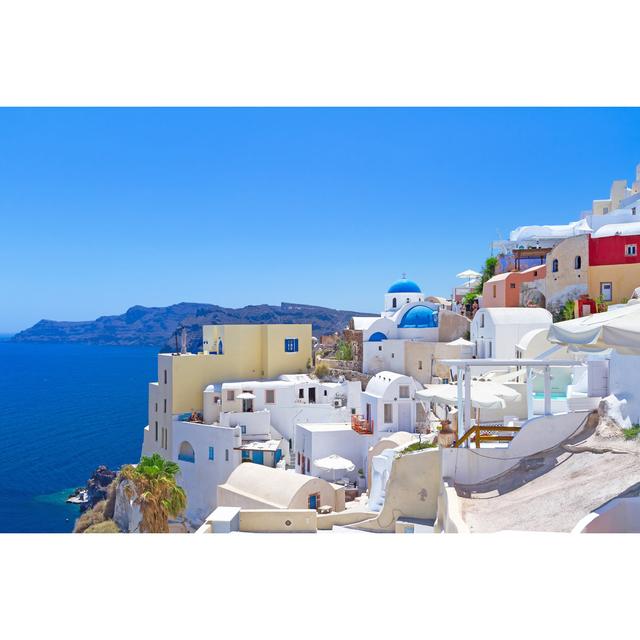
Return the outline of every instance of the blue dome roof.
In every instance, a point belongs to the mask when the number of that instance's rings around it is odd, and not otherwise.
[[[406,312],[399,325],[400,328],[433,328],[438,326],[437,319],[437,314],[430,308],[423,305],[417,305]]]
[[[388,293],[421,293],[421,289],[414,281],[403,278],[393,283],[388,289]]]

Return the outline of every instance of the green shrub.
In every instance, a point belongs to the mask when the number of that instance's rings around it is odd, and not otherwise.
[[[625,440],[631,440],[637,438],[640,434],[640,424],[635,424],[631,427],[623,430]]]
[[[314,372],[316,377],[320,379],[325,377],[329,375],[329,369],[327,365],[323,363],[320,363],[316,365],[315,370]]]
[[[105,521],[92,525],[85,530],[84,533],[120,533],[121,531],[113,520],[105,520]]]
[[[418,451],[426,449],[437,448],[437,442],[432,442],[425,441],[423,442],[416,442],[411,444],[401,451],[401,454],[407,453],[415,451]]]
[[[349,343],[343,340],[340,340],[337,345],[335,355],[336,359],[345,361],[349,361],[353,360],[353,352],[351,343]]]

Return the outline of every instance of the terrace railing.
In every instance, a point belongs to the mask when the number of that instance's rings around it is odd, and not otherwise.
[[[369,420],[365,419],[363,415],[351,415],[351,423],[352,429],[358,433],[366,435],[373,433],[373,419]]]

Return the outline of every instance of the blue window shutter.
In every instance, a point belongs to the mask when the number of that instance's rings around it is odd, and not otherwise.
[[[209,460],[214,460],[214,447],[210,446],[209,449]]]

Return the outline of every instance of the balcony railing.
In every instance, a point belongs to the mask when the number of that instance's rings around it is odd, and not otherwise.
[[[373,434],[373,419],[369,420],[365,419],[363,415],[352,415],[351,423],[352,429],[358,433],[363,434]]]

